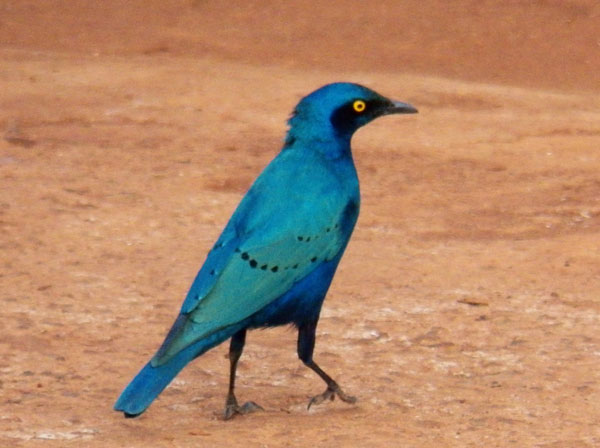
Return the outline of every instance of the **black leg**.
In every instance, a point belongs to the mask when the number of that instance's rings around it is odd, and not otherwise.
[[[318,404],[328,399],[334,400],[336,395],[343,401],[349,403],[355,403],[357,398],[345,394],[336,382],[319,367],[313,360],[313,355],[315,343],[316,330],[317,320],[304,325],[299,328],[298,341],[298,355],[305,365],[311,369],[319,375],[327,385],[325,392],[312,398],[309,402],[308,409],[314,404]]]
[[[234,394],[237,364],[242,354],[245,343],[246,335],[246,330],[242,330],[232,336],[230,343],[229,353],[230,367],[229,386],[227,398],[227,405],[232,404],[238,405]]]
[[[259,410],[263,410],[263,408],[253,402],[248,402],[240,407],[237,402],[234,391],[235,387],[236,371],[238,362],[241,356],[245,344],[246,330],[243,329],[233,335],[231,339],[229,352],[230,366],[230,371],[229,386],[224,415],[224,419],[228,420],[237,414],[244,414]]]

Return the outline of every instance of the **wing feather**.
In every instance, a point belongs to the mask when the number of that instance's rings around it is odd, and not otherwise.
[[[333,259],[345,246],[352,230],[343,225],[349,202],[359,202],[353,191],[345,191],[338,179],[325,168],[324,164],[312,163],[310,172],[293,172],[299,161],[282,154],[269,165],[247,193],[205,261],[192,286],[181,309],[188,319],[159,351],[160,363],[191,344],[225,327],[241,321],[258,311],[282,295],[324,261]]]

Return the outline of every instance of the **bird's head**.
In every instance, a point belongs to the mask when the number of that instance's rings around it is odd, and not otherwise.
[[[409,104],[391,100],[361,85],[350,83],[335,83],[324,86],[305,97],[298,103],[289,121],[290,127],[286,144],[299,140],[318,142],[335,142],[349,147],[350,140],[355,131],[362,126],[383,115],[417,113],[417,109]]]

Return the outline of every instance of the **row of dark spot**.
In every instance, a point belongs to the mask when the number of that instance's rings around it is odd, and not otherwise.
[[[264,271],[270,270],[271,272],[275,273],[279,271],[279,266],[276,265],[269,268],[268,264],[260,264],[257,260],[253,258],[246,252],[241,252],[238,247],[235,252],[241,253],[241,259],[248,262],[249,266],[254,269],[258,268]],[[299,266],[299,264],[293,264],[295,265],[285,267],[284,270],[293,269],[297,269]],[[319,259],[315,255],[310,261],[314,263]]]
[[[250,257],[250,256],[247,252],[243,252],[242,254],[241,252],[241,259],[245,261],[248,261],[250,267],[254,269],[259,268],[264,271],[268,270],[269,268],[268,264],[263,264],[259,265],[258,261]],[[279,270],[279,266],[273,266],[270,268],[271,272],[275,273]],[[240,250],[236,248],[236,252],[240,252]]]
[[[264,271],[269,270],[268,264],[261,264],[259,267],[259,262],[251,257],[246,251],[240,254],[243,261],[248,261],[250,267],[254,269],[259,268]],[[297,236],[297,240],[301,242],[311,242],[311,237],[309,236]],[[224,244],[221,242],[217,242],[214,246],[212,250],[220,249]],[[295,265],[285,267],[284,270],[293,269],[297,269],[299,266],[299,264],[293,264]],[[275,273],[279,271],[279,266],[272,266],[270,269],[271,272]],[[310,261],[313,263],[317,261],[318,257],[314,256],[316,257],[312,257]],[[330,233],[332,229],[331,227],[328,227],[324,230],[328,233]],[[333,229],[339,229],[339,224],[334,224]],[[210,271],[210,275],[215,275],[215,271],[214,269]],[[240,253],[241,251],[238,247],[235,250],[236,253]],[[315,240],[319,238],[319,235],[317,235],[312,237]]]
[[[297,240],[301,242],[310,242],[311,240],[311,236],[297,236]],[[331,227],[328,227],[324,230],[328,233],[330,233],[332,229]],[[337,229],[339,228],[339,224],[335,224],[333,227],[333,229]],[[313,236],[312,239],[317,240],[319,237],[319,235],[315,235],[317,236]]]

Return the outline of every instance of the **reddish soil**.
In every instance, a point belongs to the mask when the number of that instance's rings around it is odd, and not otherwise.
[[[372,5],[356,0],[336,0],[318,8],[310,2],[257,2],[177,1],[5,1],[0,6],[0,423],[0,446],[180,447],[387,446],[420,447],[521,447],[572,448],[600,446],[600,82],[600,5],[596,0],[547,1],[382,1]],[[159,345],[205,255],[249,184],[280,148],[288,115],[300,97],[323,84],[339,80],[357,81],[419,108],[420,115],[385,117],[359,132],[352,143],[363,192],[361,218],[325,304],[318,332],[316,360],[359,400],[354,406],[336,401],[306,410],[307,398],[322,391],[323,383],[296,359],[295,332],[285,328],[250,333],[239,371],[238,399],[258,401],[266,410],[228,422],[220,420],[227,384],[226,346],[218,347],[188,367],[141,418],[129,421],[110,409],[119,392]]]

